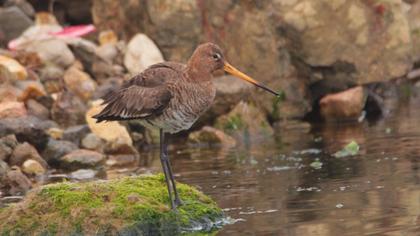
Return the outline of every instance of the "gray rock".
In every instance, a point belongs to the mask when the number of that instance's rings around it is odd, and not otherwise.
[[[55,39],[49,39],[47,40],[34,41],[25,47],[25,50],[31,52],[36,52],[44,64],[50,64],[59,66],[63,68],[66,68],[73,64],[75,60],[75,58],[72,52],[63,40]]]
[[[44,106],[40,103],[35,100],[31,99],[26,102],[26,107],[29,115],[32,115],[37,117],[43,120],[49,119],[49,110]]]
[[[8,171],[9,169],[9,167],[7,163],[2,160],[0,160],[0,188],[4,187],[3,184],[4,179],[3,181],[3,179]]]
[[[105,144],[104,140],[103,140],[93,133],[89,133],[82,139],[81,144],[82,147],[88,149],[92,150],[101,151],[103,148]]]
[[[52,119],[61,125],[67,127],[76,125],[83,124],[85,120],[85,113],[87,108],[85,103],[77,96],[71,92],[67,91],[64,91],[59,94],[57,99],[54,103],[51,111],[51,115]]]
[[[47,129],[58,126],[53,122],[48,120],[46,121],[40,120],[39,118],[32,116],[24,116],[26,117],[13,118],[9,118],[0,120],[0,137],[5,136],[9,134],[14,134],[19,142],[28,142],[33,145],[39,150],[43,150],[47,144],[49,136],[47,133]]]
[[[21,166],[26,160],[31,159],[35,160],[41,164],[44,168],[47,168],[48,166],[47,162],[40,156],[38,152],[33,146],[26,142],[23,143],[18,145],[17,145],[13,151],[12,155],[9,160],[9,165],[14,166],[12,165]]]
[[[9,188],[9,193],[13,195],[21,195],[25,194],[28,190],[32,188],[32,184],[30,180],[21,172],[20,168],[19,168],[15,166],[10,169],[6,174],[5,181],[6,186]]]
[[[60,164],[63,168],[73,170],[81,168],[89,168],[96,167],[102,164],[105,158],[106,157],[102,154],[94,151],[84,149],[80,149],[71,152],[60,159],[61,163]]]
[[[27,16],[32,17],[35,15],[35,11],[31,4],[29,3],[25,0],[6,0],[4,4],[4,7],[8,7],[15,6],[17,7],[24,12]]]
[[[99,172],[91,169],[79,169],[79,170],[72,172],[71,171],[70,178],[78,180],[89,180],[95,178],[95,177],[97,174]]]
[[[77,126],[72,126],[66,129],[63,134],[63,140],[67,140],[72,142],[78,145],[80,145],[81,139],[87,135],[90,131],[89,127],[86,125],[75,125]]]
[[[50,138],[47,145],[45,149],[42,153],[43,158],[51,165],[57,166],[60,162],[60,159],[67,154],[73,151],[78,149],[78,146],[72,142],[68,141],[57,140]]]
[[[15,6],[5,8],[0,10],[0,33],[2,32],[4,36],[0,40],[0,45],[5,44],[11,40],[18,37],[25,30],[30,26],[33,25],[33,21],[29,17],[23,13],[21,9]]]
[[[0,138],[0,160],[5,161],[3,160],[8,160],[12,153],[14,148],[18,145],[15,135],[11,134],[4,137]]]

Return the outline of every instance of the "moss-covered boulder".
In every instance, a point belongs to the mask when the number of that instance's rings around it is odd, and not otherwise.
[[[155,175],[154,176],[128,177],[115,180],[84,183],[62,183],[44,186],[29,193],[23,202],[0,209],[0,235],[117,235],[175,235],[186,231],[199,230],[209,231],[222,221],[223,216],[222,212],[211,199],[194,188],[183,184],[177,185],[182,200],[184,204],[178,208],[177,212],[170,211],[169,200],[163,175]]]

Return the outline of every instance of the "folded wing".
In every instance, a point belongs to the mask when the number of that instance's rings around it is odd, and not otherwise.
[[[101,112],[93,117],[99,122],[106,120],[119,120],[142,119],[161,114],[163,110],[167,107],[172,97],[170,92],[164,84],[156,87],[144,87],[135,85],[129,86],[131,87],[124,88],[112,93],[112,96],[107,96],[104,101],[105,107]]]

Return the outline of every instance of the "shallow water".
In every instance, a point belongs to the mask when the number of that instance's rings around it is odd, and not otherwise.
[[[322,125],[309,131],[297,129],[281,133],[274,139],[261,141],[243,148],[227,150],[205,148],[172,150],[171,155],[173,167],[178,181],[194,185],[213,198],[236,223],[224,227],[216,235],[420,235],[420,98],[413,97],[386,105],[393,108],[383,118],[374,123],[365,122],[340,125]],[[336,158],[331,155],[354,139],[360,146],[359,154],[352,157]],[[147,165],[158,172],[160,167],[157,153],[153,153]],[[317,159],[323,164],[317,169],[310,165]]]

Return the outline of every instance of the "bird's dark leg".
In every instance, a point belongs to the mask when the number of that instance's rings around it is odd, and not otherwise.
[[[167,162],[168,169],[171,182],[175,196],[175,202],[176,206],[178,206],[182,204],[182,202],[179,197],[177,190],[176,185],[173,174],[172,169],[170,162],[170,159],[168,154],[167,145],[165,145],[165,154]]]
[[[169,198],[171,205],[172,210],[176,209],[176,206],[173,199],[172,195],[172,191],[171,187],[169,170],[168,163],[168,157],[166,153],[167,152],[166,149],[165,137],[164,133],[162,129],[160,129],[160,158],[163,170],[165,177],[165,179],[167,186]]]

